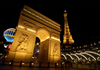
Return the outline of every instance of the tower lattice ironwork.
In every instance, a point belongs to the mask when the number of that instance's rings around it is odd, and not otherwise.
[[[70,32],[69,25],[68,26],[67,14],[68,16],[66,9],[64,12],[64,31],[63,40],[63,44],[73,44],[74,42],[74,41]]]

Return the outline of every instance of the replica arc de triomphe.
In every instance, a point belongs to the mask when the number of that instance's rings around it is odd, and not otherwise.
[[[31,8],[25,5],[24,5],[23,9],[22,9],[19,17],[18,26],[16,27],[16,31],[13,43],[12,44],[11,48],[7,57],[8,62],[9,61],[13,60],[14,61],[23,61],[30,62],[32,58],[34,50],[35,40],[36,42],[36,38],[37,36],[40,40],[40,45],[39,58],[39,62],[50,62],[50,63],[59,61],[61,60],[60,45],[60,33],[61,29],[60,28],[60,24],[59,24],[45,16]]]

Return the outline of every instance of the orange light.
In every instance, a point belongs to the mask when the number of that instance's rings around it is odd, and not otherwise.
[[[27,30],[35,33],[37,32],[31,29],[27,28]]]

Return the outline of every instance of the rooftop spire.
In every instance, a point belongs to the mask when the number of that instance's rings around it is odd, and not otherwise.
[[[68,11],[64,10],[64,31],[63,40],[63,44],[73,44],[74,42],[74,41],[70,32],[70,31],[67,18],[67,12]]]

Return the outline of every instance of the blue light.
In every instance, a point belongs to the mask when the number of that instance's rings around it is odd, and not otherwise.
[[[16,33],[14,33],[16,29],[12,28],[8,28],[10,29],[5,30],[3,34],[5,39],[6,39],[7,42],[11,42],[12,43],[14,38],[14,34]]]

